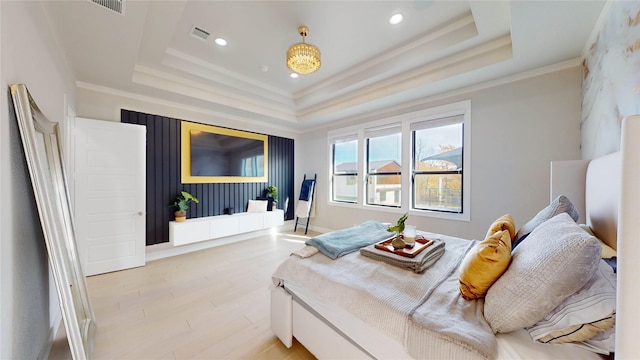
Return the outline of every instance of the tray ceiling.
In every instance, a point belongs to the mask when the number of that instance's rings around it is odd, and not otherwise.
[[[604,6],[604,1],[299,1],[125,1],[122,15],[88,1],[45,1],[43,6],[80,87],[109,92],[136,94],[240,118],[256,120],[293,128],[305,128],[412,101],[439,93],[504,77],[579,58]],[[301,40],[296,28],[303,23],[310,28],[306,41],[322,51],[322,68],[316,72],[293,80],[285,63],[285,52],[290,45]],[[404,21],[397,25],[389,25],[388,18],[395,13],[403,13]],[[218,36],[229,43],[224,48],[213,43]],[[200,36],[192,36],[194,27],[198,28]]]

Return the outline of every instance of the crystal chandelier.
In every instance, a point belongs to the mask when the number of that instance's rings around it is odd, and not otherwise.
[[[287,64],[288,68],[295,72],[303,75],[311,73],[319,69],[321,65],[320,50],[316,47],[310,44],[304,42],[309,30],[306,26],[303,25],[298,27],[298,31],[302,38],[302,42],[292,45],[287,52]]]

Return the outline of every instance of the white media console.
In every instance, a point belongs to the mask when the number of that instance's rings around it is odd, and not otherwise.
[[[188,219],[183,222],[170,221],[169,226],[169,235],[170,243],[174,246],[178,246],[235,235],[248,232],[266,229],[276,226],[280,226],[284,224],[284,212],[281,208],[276,210],[260,213],[238,213],[231,215],[223,215]]]

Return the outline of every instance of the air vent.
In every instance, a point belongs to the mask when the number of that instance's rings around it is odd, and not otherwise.
[[[190,32],[191,36],[203,41],[205,41],[209,38],[210,34],[209,32],[203,29],[196,26],[193,26],[193,27]]]
[[[123,13],[123,0],[89,0],[92,2],[105,8],[122,15]]]

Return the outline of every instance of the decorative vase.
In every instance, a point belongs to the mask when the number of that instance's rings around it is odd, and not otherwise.
[[[174,213],[175,217],[175,221],[178,222],[184,222],[186,219],[186,211],[177,211]]]
[[[405,243],[403,240],[401,235],[397,235],[393,240],[392,243],[391,243],[394,248],[394,249],[399,250],[397,249],[402,249],[405,247]]]

